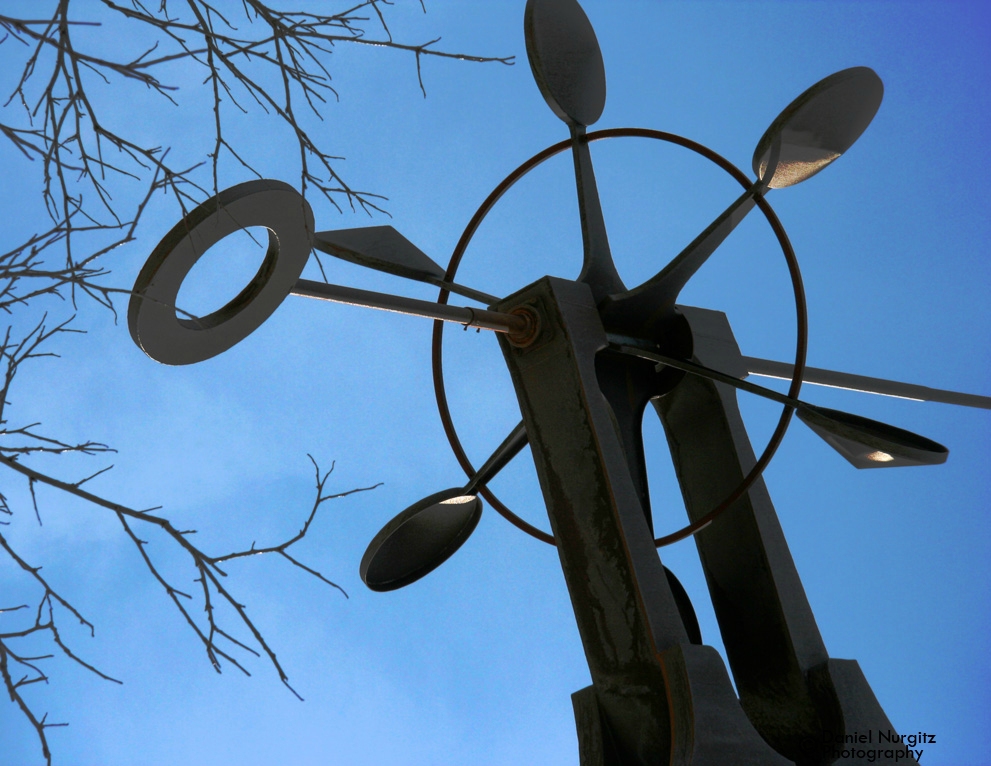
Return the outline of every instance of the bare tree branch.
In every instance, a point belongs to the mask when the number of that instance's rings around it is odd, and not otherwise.
[[[427,58],[512,64],[513,57],[484,57],[440,50],[436,38],[420,44],[401,41],[390,29],[388,0],[357,0],[340,12],[283,11],[274,0],[174,0],[86,3],[52,0],[36,3],[29,19],[0,13],[0,44],[18,60],[0,74],[0,139],[14,148],[13,157],[27,168],[21,187],[35,194],[37,229],[0,243],[0,308],[11,322],[0,335],[0,466],[23,477],[38,525],[49,490],[114,514],[145,566],[200,641],[212,666],[219,672],[224,661],[248,674],[246,656],[264,657],[295,695],[277,655],[229,586],[224,566],[250,556],[273,555],[346,595],[340,586],[300,558],[295,547],[308,534],[323,503],[374,487],[329,494],[325,488],[332,470],[322,473],[312,456],[317,494],[297,534],[277,543],[209,555],[192,542],[194,531],[175,527],[157,508],[133,509],[82,488],[110,469],[105,466],[73,482],[39,469],[34,461],[56,455],[101,455],[114,450],[99,441],[65,439],[46,432],[36,418],[10,422],[10,393],[22,365],[39,358],[53,358],[56,341],[81,332],[73,323],[82,296],[116,314],[113,297],[131,292],[110,282],[109,254],[137,239],[139,227],[153,199],[164,198],[182,215],[214,193],[230,175],[260,175],[255,166],[270,150],[271,141],[254,147],[233,141],[231,127],[239,120],[269,115],[276,139],[284,142],[294,156],[301,192],[341,209],[383,212],[383,196],[358,189],[338,173],[341,159],[323,144],[323,111],[340,99],[339,85],[331,77],[331,55],[344,44],[411,56],[421,92],[426,95],[422,62]],[[17,552],[9,535],[0,537],[0,552],[38,593],[37,602],[0,608],[0,672],[7,692],[36,733],[45,763],[52,763],[47,730],[56,725],[34,711],[21,694],[24,687],[49,680],[43,663],[58,654],[106,680],[120,683],[73,652],[58,625],[66,616],[93,634],[94,626]],[[127,111],[107,106],[106,88],[113,87],[114,103],[148,94],[166,109],[183,106],[186,83],[209,87],[208,106],[198,123],[210,128],[209,149],[198,152],[184,132],[172,137],[134,124]],[[185,555],[191,585],[166,575],[146,536],[154,536]],[[53,645],[50,655],[32,656],[18,647],[42,637]],[[0,523],[9,529],[15,516],[7,495],[0,493]],[[124,53],[124,42],[137,44],[132,53]]]
[[[324,488],[333,468],[322,475],[315,460],[310,456],[316,472],[316,496],[311,509],[299,533],[277,545],[213,555],[208,554],[188,540],[192,531],[178,529],[165,517],[119,504],[79,488],[86,479],[75,482],[62,481],[24,465],[0,450],[0,464],[26,477],[30,484],[43,484],[113,512],[136,547],[148,570],[162,587],[187,624],[200,640],[211,664],[217,672],[222,672],[222,662],[226,661],[246,675],[251,674],[240,660],[217,642],[221,638],[236,648],[255,656],[265,655],[282,682],[297,698],[302,699],[289,682],[288,676],[260,629],[246,612],[244,605],[222,581],[227,575],[219,564],[247,556],[278,554],[303,571],[347,595],[342,588],[319,572],[290,555],[287,550],[305,537],[321,505],[330,500],[373,489],[378,485],[325,495]],[[4,536],[0,534],[0,548],[43,588],[34,625],[25,630],[0,632],[0,664],[10,698],[17,703],[36,731],[46,758],[51,761],[44,729],[52,725],[34,715],[18,692],[19,686],[38,681],[47,681],[47,676],[36,666],[13,652],[10,642],[45,630],[65,656],[104,679],[119,682],[78,657],[61,639],[52,610],[53,601],[93,632],[93,626],[39,574],[39,570],[27,564],[14,550]],[[143,524],[159,530],[188,555],[201,590],[205,625],[194,617],[193,596],[178,588],[163,575],[148,550],[148,541],[138,535],[135,524]],[[249,633],[254,646],[236,638],[220,621],[216,612],[216,599],[234,611],[241,628]],[[33,672],[35,676],[16,682],[7,669],[10,661]]]

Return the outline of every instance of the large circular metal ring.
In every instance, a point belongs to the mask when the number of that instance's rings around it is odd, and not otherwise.
[[[128,309],[128,326],[134,342],[156,361],[173,365],[192,364],[222,353],[248,336],[267,319],[288,295],[298,279],[309,257],[314,229],[313,214],[307,202],[294,188],[280,181],[264,179],[247,182],[227,189],[198,206],[173,227],[153,251],[137,277]],[[176,310],[176,299],[182,283],[192,268],[208,249],[230,234],[251,226],[264,226],[269,232],[268,250],[261,267],[246,287],[233,299],[217,311],[200,318],[180,318]]]
[[[808,327],[806,302],[803,283],[797,259],[783,226],[764,197],[760,195],[756,201],[775,234],[787,262],[792,283],[796,311],[797,333],[794,370],[787,396],[798,399],[805,367]],[[658,548],[689,537],[707,526],[736,502],[760,476],[780,444],[791,421],[793,409],[785,405],[776,427],[759,459],[733,492],[711,511],[676,532],[658,538],[654,541]],[[445,276],[446,281],[453,281],[467,247],[481,223],[504,193],[525,175],[549,158],[571,147],[571,140],[566,140],[546,148],[523,163],[511,173],[493,190],[471,218],[453,252]],[[746,189],[751,187],[753,182],[731,162],[712,150],[687,138],[666,132],[641,128],[616,128],[589,132],[586,137],[589,142],[603,139],[637,137],[664,141],[684,147],[713,162],[729,174]],[[435,321],[432,346],[432,368],[436,401],[446,436],[459,463],[470,478],[475,471],[460,442],[449,409],[444,385],[442,348],[443,322]],[[534,537],[550,544],[556,544],[553,536],[529,524],[507,508],[487,486],[479,491],[495,510],[520,529]],[[437,302],[447,303],[449,291],[441,289]]]

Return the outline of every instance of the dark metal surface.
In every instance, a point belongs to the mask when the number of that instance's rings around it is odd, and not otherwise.
[[[857,67],[836,73],[814,85],[798,97],[774,120],[758,143],[753,160],[758,179],[663,269],[650,279],[632,290],[606,297],[602,304],[604,321],[612,331],[626,333],[655,331],[673,315],[675,302],[682,288],[753,208],[767,189],[793,185],[814,175],[845,152],[865,130],[879,107],[883,88],[877,75],[867,67]]]
[[[583,265],[577,280],[589,284],[597,301],[611,293],[626,289],[616,269],[611,253],[589,149],[589,143],[584,127],[571,127],[571,139],[583,245]]]
[[[472,535],[483,508],[477,492],[520,529],[556,545],[594,685],[573,695],[582,766],[670,764],[827,764],[838,736],[891,726],[855,662],[829,658],[761,476],[797,410],[804,421],[857,467],[943,462],[946,448],[902,429],[799,402],[807,344],[806,302],[797,259],[763,192],[806,180],[845,152],[871,122],[884,92],[874,71],[861,66],[831,75],[805,91],[773,121],[754,152],[755,183],[717,153],[679,136],[640,128],[585,132],[604,110],[605,68],[593,28],[576,0],[528,0],[525,15],[526,45],[534,79],[552,111],[569,126],[570,137],[527,160],[496,187],[468,223],[445,271],[390,226],[313,233],[313,218],[305,201],[284,183],[263,181],[233,187],[196,209],[168,234],[142,270],[128,311],[132,337],[154,358],[176,364],[202,360],[228,348],[256,328],[289,292],[495,329],[515,387],[523,419],[476,473],[460,445],[447,404],[442,367],[442,321],[435,322],[433,341],[434,385],[443,426],[469,483],[427,497],[398,514],[373,539],[360,563],[361,578],[373,590],[392,590],[416,581],[448,559]],[[731,173],[745,192],[655,277],[628,291],[613,264],[589,149],[595,139],[633,136],[668,141],[695,151]],[[546,277],[502,301],[452,281],[475,230],[501,195],[540,162],[570,147],[574,160],[584,258],[577,282]],[[750,370],[722,313],[674,305],[682,288],[753,207],[760,207],[781,244],[791,277],[797,316],[796,354],[787,395],[741,381]],[[184,277],[206,248],[231,232],[255,224],[271,231],[265,263],[238,297],[208,317],[178,320],[173,302]],[[641,430],[646,405],[651,402],[665,430],[690,522],[683,530],[655,540]],[[442,288],[436,303],[298,279],[311,244],[339,258]],[[693,535],[737,688],[735,692],[719,654],[702,642],[694,607],[678,580],[661,562],[654,547]],[[509,512],[485,485],[529,442],[554,538]],[[759,459],[754,455],[737,406],[734,386],[767,396],[784,404],[777,427]],[[491,304],[488,310],[448,306],[451,290]]]
[[[694,607],[687,592],[672,571],[665,565],[664,572],[671,592],[677,606],[690,643],[697,645],[702,645],[701,630]]]
[[[532,306],[542,317],[542,332],[528,348],[515,348],[507,338],[500,342],[517,392],[531,448],[598,701],[622,764],[694,763],[708,764],[787,763],[763,742],[744,717],[719,656],[711,648],[691,644],[677,601],[653,544],[636,481],[630,471],[626,448],[632,423],[615,418],[616,404],[601,387],[603,369],[619,369],[627,361],[616,355],[599,355],[609,344],[588,285],[547,277],[502,302],[496,307]]]
[[[657,371],[656,365],[639,358],[612,353],[608,347],[594,359],[599,392],[608,402],[619,434],[628,469],[650,532],[654,533],[641,426],[645,408],[651,399],[668,391],[680,380],[681,374],[675,376]],[[683,351],[686,355],[691,356],[691,332],[686,328]]]
[[[825,736],[891,726],[859,671],[847,673],[849,661],[830,661],[763,480],[757,479],[748,492],[716,522],[694,536],[738,692],[749,718],[774,749],[799,763],[829,763]],[[734,388],[697,376],[687,376],[674,391],[653,402],[663,424],[689,517],[697,520],[747,473],[756,462],[736,401]],[[706,323],[706,335],[696,335],[696,360],[710,367],[725,359],[727,348],[736,345],[724,314],[694,308],[689,318],[693,325]],[[842,671],[841,681],[833,676]]]
[[[723,212],[678,255],[653,277],[631,290],[606,296],[600,303],[604,321],[611,331],[649,336],[655,336],[664,332],[664,324],[673,321],[676,300],[682,289],[718,247],[755,206],[761,189],[759,185],[752,185]]]
[[[784,109],[759,141],[753,157],[753,169],[758,178],[772,188],[782,188],[803,181],[819,172],[849,149],[869,125],[880,106],[883,95],[883,84],[875,72],[867,67],[853,67],[830,75],[809,88]]]
[[[317,232],[314,237],[314,248],[338,258],[394,275],[443,287],[462,296],[488,304],[496,302],[497,297],[460,285],[444,281],[444,269],[391,226],[375,226]]]
[[[606,94],[605,70],[595,32],[583,10],[576,0],[528,0],[524,14],[524,30],[527,54],[533,76],[541,93],[554,114],[570,126],[588,126],[597,121],[604,107]]]
[[[359,567],[361,578],[372,590],[383,591],[401,588],[425,576],[449,558],[467,539],[475,529],[482,511],[481,501],[476,497],[478,489],[495,477],[502,468],[527,445],[527,436],[522,421],[505,439],[465,487],[448,489],[425,498],[396,516],[379,532],[369,545]]]
[[[503,333],[526,332],[529,326],[526,319],[522,316],[476,308],[450,306],[445,303],[439,303],[309,280],[299,279],[292,288],[291,293],[300,296],[430,318]]]
[[[588,283],[597,299],[625,289],[612,260],[585,129],[599,118],[604,107],[606,94],[605,72],[600,49],[593,28],[577,0],[527,0],[524,17],[525,43],[532,74],[539,90],[554,113],[570,127],[584,254],[580,281]]]
[[[621,338],[610,334],[610,349],[642,358],[657,361],[659,368],[671,367],[784,404],[796,411],[799,418],[857,468],[876,468],[942,464],[947,459],[948,451],[944,446],[912,432],[860,416],[812,405],[703,365],[684,359],[677,359],[654,352],[646,343]],[[743,364],[732,365],[739,371]],[[737,359],[742,363],[743,357]]]
[[[509,434],[463,489],[463,494],[474,494],[496,476],[528,443],[528,439],[524,424],[522,420]]]
[[[797,397],[800,390],[806,350],[807,322],[804,291],[798,262],[784,228],[765,199],[758,198],[757,205],[772,228],[784,254],[792,281],[796,311],[797,333],[795,371],[788,394]],[[562,141],[539,152],[516,168],[496,186],[475,212],[465,228],[451,256],[445,276],[449,281],[454,279],[467,248],[479,226],[502,196],[525,175],[548,159],[572,146],[572,141]],[[666,132],[642,128],[616,128],[592,132],[584,137],[587,142],[613,138],[641,138],[664,141],[683,147],[713,162],[730,175],[746,190],[753,185],[746,175],[728,160],[707,147],[682,136]],[[460,441],[447,401],[443,369],[443,323],[435,322],[432,340],[432,368],[436,403],[445,433],[456,458],[468,477],[474,476],[475,470]],[[782,415],[763,454],[752,472],[736,491],[706,517],[675,532],[656,539],[657,546],[668,545],[690,536],[713,520],[741,495],[769,462],[786,431],[790,420],[790,410]],[[521,530],[545,543],[554,544],[554,538],[520,518],[487,487],[480,492],[497,512]],[[438,303],[447,303],[449,293],[442,289],[438,298]]]
[[[316,232],[313,247],[334,256],[367,267],[416,280],[427,278],[442,279],[444,274],[443,268],[391,226],[372,226]]]
[[[858,468],[876,468],[943,464],[949,456],[946,447],[926,438],[905,430],[863,417],[826,408],[806,404],[797,410],[797,416],[854,466]]]
[[[991,410],[991,397],[933,388],[919,385],[807,366],[805,370],[804,382],[816,385],[839,388],[919,401],[930,401]],[[747,374],[787,379],[791,379],[793,369],[790,364],[766,359],[744,356],[743,361]]]
[[[477,526],[482,510],[481,500],[472,495],[465,495],[462,489],[452,488],[432,495],[409,507],[392,519],[370,542],[360,563],[359,570],[362,581],[373,591],[390,591],[406,586],[428,574],[443,563],[461,547]]]
[[[257,329],[287,297],[309,258],[314,225],[310,206],[292,186],[276,180],[255,180],[229,188],[196,207],[171,229],[152,252],[136,279],[128,309],[128,326],[133,341],[156,361],[173,365],[191,364],[208,359],[229,349]],[[247,286],[233,299],[220,309],[204,317],[179,318],[176,300],[183,281],[200,258],[214,245],[232,233],[251,226],[263,226],[269,230],[268,250],[262,265]]]

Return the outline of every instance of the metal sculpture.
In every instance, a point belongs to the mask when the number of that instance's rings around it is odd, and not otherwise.
[[[756,145],[752,180],[715,152],[680,136],[639,128],[587,132],[605,105],[605,70],[593,28],[575,0],[527,0],[524,23],[528,56],[535,81],[551,109],[569,128],[571,138],[541,151],[506,177],[471,219],[445,270],[389,226],[315,232],[311,208],[294,189],[278,181],[255,181],[230,188],[192,211],[159,244],[137,278],[128,314],[131,337],[150,357],[168,364],[191,364],[221,353],[254,331],[289,294],[404,312],[496,331],[517,393],[523,420],[477,472],[461,448],[444,395],[440,320],[434,327],[434,372],[439,410],[453,448],[469,476],[467,485],[433,494],[401,512],[372,540],[359,566],[362,579],[372,590],[387,591],[410,584],[444,563],[473,532],[483,509],[479,494],[519,528],[557,546],[593,682],[573,695],[582,764],[824,764],[834,759],[831,743],[851,731],[891,727],[856,662],[828,657],[761,475],[795,414],[859,469],[942,463],[948,450],[928,439],[876,421],[807,404],[798,398],[803,380],[989,408],[991,399],[804,367],[807,331],[801,275],[790,242],[764,195],[817,174],[843,154],[866,129],[881,103],[883,88],[875,72],[862,66],[835,73],[806,90],[779,115]],[[637,136],[679,144],[716,163],[743,185],[742,195],[662,270],[639,286],[627,289],[613,264],[588,147],[592,141]],[[576,281],[545,277],[507,297],[492,296],[454,282],[461,258],[478,225],[506,190],[541,162],[569,148],[573,155],[584,249],[582,269]],[[796,355],[791,365],[742,356],[723,313],[675,305],[681,289],[740,221],[758,206],[778,237],[792,278],[798,325]],[[204,317],[180,316],[174,304],[182,281],[200,256],[223,237],[253,225],[270,231],[267,257],[249,285],[225,307]],[[686,528],[655,539],[640,426],[648,402],[655,408],[665,430],[690,520]],[[436,303],[299,279],[311,248],[378,270],[441,287]],[[655,548],[694,534],[739,697],[716,650],[702,644],[692,603]],[[553,533],[536,530],[505,507],[485,486],[529,441]],[[736,401],[737,388],[778,401],[784,406],[777,428],[759,458],[753,453]],[[751,372],[789,376],[790,390],[784,395],[742,380]],[[486,310],[446,305],[452,291],[486,304]],[[896,756],[899,763],[915,763],[907,751]]]

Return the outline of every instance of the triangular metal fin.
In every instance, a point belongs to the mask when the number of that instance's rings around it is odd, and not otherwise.
[[[375,226],[317,232],[314,238],[314,247],[321,251],[357,264],[403,277],[424,281],[443,278],[446,271],[391,226]]]

